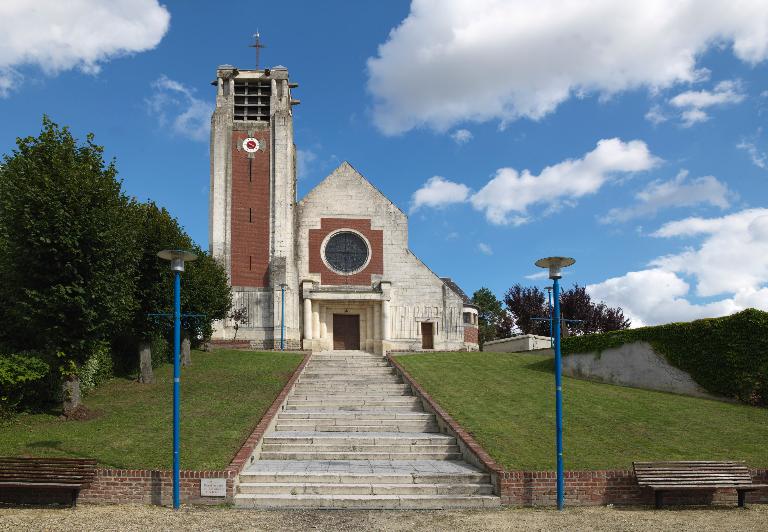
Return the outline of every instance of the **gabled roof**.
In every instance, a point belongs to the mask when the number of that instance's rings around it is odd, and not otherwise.
[[[387,202],[397,209],[402,214],[407,218],[407,214],[395,204],[375,186],[369,181],[347,161],[343,161],[340,165],[302,198],[298,203],[301,205],[305,200],[309,198],[319,189],[336,180],[347,179],[351,179],[357,181],[373,190]]]
[[[448,277],[441,277],[440,279],[443,281],[445,285],[460,297],[465,305],[475,307],[471,300],[467,295],[458,285],[455,281]]]

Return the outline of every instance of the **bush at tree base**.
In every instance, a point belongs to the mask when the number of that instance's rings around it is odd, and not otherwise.
[[[563,340],[562,348],[564,354],[599,352],[625,344],[641,341],[647,342],[672,365],[688,373],[698,384],[711,393],[738,400],[747,404],[768,406],[768,313],[751,308],[729,316],[617,331],[568,338]]]
[[[45,399],[47,394],[41,394],[46,379],[50,373],[50,366],[32,353],[0,355],[0,418],[18,410],[20,406],[39,406]]]

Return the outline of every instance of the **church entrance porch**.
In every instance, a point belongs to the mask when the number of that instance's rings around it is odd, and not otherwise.
[[[340,314],[333,314],[333,350],[360,350],[360,315]]]

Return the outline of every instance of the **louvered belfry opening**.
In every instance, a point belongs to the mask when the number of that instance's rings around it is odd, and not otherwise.
[[[262,121],[269,121],[270,111],[271,82],[268,80],[240,79],[235,79],[234,84],[234,120]]]

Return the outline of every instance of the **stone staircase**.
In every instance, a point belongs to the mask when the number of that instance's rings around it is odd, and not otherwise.
[[[414,396],[383,357],[359,351],[331,351],[313,355],[297,382],[284,408],[278,415],[274,429],[264,436],[260,457],[241,473],[234,505],[243,508],[273,508],[278,507],[340,509],[425,509],[494,507],[500,505],[500,498],[493,496],[490,475],[464,462],[455,438],[439,433],[434,415],[424,412],[419,399]]]

